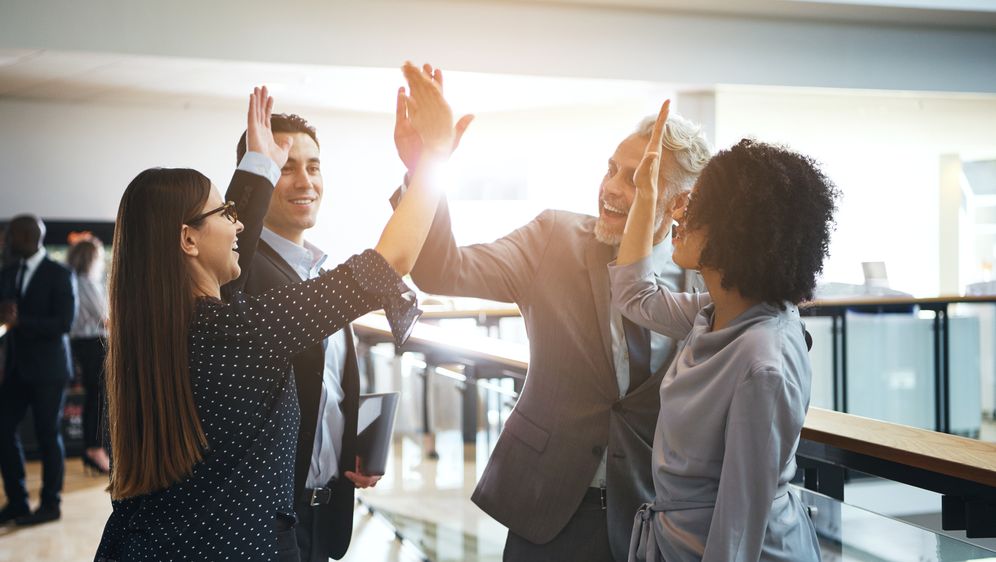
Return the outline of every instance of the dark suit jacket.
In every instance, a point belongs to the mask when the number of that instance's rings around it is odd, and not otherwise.
[[[443,199],[411,276],[420,289],[435,294],[477,297],[518,304],[529,335],[530,363],[524,387],[506,423],[471,499],[489,515],[532,543],[547,544],[561,531],[577,510],[607,449],[607,513],[610,544],[615,560],[626,560],[634,515],[640,505],[654,496],[651,463],[652,444],[660,405],[658,391],[670,359],[649,379],[620,398],[611,343],[611,300],[607,265],[613,258],[613,248],[596,240],[594,233],[595,217],[563,211],[545,211],[533,221],[493,243],[457,247],[452,234],[448,206]],[[682,290],[691,291],[701,281],[686,272]]]
[[[18,305],[18,325],[6,336],[5,378],[15,376],[21,381],[33,384],[67,383],[72,376],[71,357],[68,334],[76,312],[77,302],[75,276],[69,269],[45,256],[31,278],[24,296],[18,299],[16,284],[19,263],[12,264],[0,271],[0,301],[16,301]]]
[[[313,537],[314,549],[337,559],[341,558],[348,548],[351,538],[355,486],[343,475],[347,471],[355,471],[355,466],[359,381],[357,359],[351,329],[347,328],[345,333],[347,341],[347,355],[341,383],[345,394],[342,406],[345,421],[338,479],[333,486],[332,502],[315,509],[316,527],[324,530]],[[304,489],[312,457],[324,368],[324,352],[321,344],[316,344],[293,358],[293,365],[301,416],[295,464],[295,499],[299,500]],[[283,260],[275,250],[263,241],[259,240],[255,258],[233,287],[225,287],[228,292],[240,284],[247,294],[261,294],[267,290],[302,281],[292,267]],[[235,189],[226,193],[226,199],[238,202],[244,197],[233,183]],[[242,238],[250,228],[249,224],[239,237],[239,247],[242,248]]]

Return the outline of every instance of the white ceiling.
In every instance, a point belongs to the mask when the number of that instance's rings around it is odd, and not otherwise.
[[[693,0],[540,0],[544,2],[569,5],[584,5],[609,8],[699,12],[730,15],[800,19],[833,20],[908,25],[947,26],[996,29],[996,0]]]
[[[366,112],[393,112],[397,88],[404,83],[399,69],[257,63],[113,54],[0,49],[0,97],[78,103],[116,104],[151,103],[171,105],[210,105],[242,103],[255,84],[266,84],[283,106]],[[446,74],[447,95],[456,110],[467,112],[484,112],[533,109],[555,106],[583,106],[646,101],[648,96],[655,98],[672,90],[665,85],[640,81],[543,77],[452,72]]]
[[[291,106],[367,112],[392,112],[395,92],[402,83],[397,69],[309,64],[238,62],[184,55],[178,57],[56,49],[0,49],[0,98],[107,104],[208,105],[241,103],[254,84],[267,83],[281,102]],[[699,12],[743,16],[761,22],[763,18],[814,20],[832,19],[934,27],[955,26],[996,29],[996,0],[696,0],[476,0],[478,5],[503,4],[514,10],[517,5],[538,4],[596,8],[618,12],[638,10]],[[486,112],[562,106],[579,106],[639,102],[674,90],[709,87],[713,84],[663,84],[658,82],[454,72],[448,74],[448,95],[458,111]],[[562,43],[550,48],[561,57],[555,65],[569,75],[579,74],[573,60],[565,59]],[[615,43],[628,44],[617,28],[610,35]],[[516,60],[516,53],[491,55],[495,60]],[[724,62],[714,56],[705,56],[703,66]],[[853,65],[879,53],[869,53],[869,57],[843,60]],[[543,61],[545,52],[530,53],[526,56]],[[769,33],[771,28],[758,24],[756,34]],[[843,52],[859,48],[853,43],[840,45]],[[686,80],[700,80],[706,73],[692,73]],[[841,69],[844,76],[857,74],[853,68]],[[675,69],[687,60],[668,61]],[[637,12],[631,20],[644,21]],[[731,75],[729,68],[717,76]]]

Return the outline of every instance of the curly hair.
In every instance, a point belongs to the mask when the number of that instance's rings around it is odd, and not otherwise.
[[[746,298],[758,299],[783,308],[785,300],[795,304],[812,298],[817,276],[822,270],[829,243],[839,191],[810,158],[781,147],[758,142],[752,139],[743,139],[736,145],[715,155],[699,177],[686,213],[686,230],[708,227],[708,236],[700,255],[700,266],[713,268],[721,272],[723,289],[736,289]]]

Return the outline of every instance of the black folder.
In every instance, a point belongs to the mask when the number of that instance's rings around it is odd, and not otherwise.
[[[363,473],[369,475],[384,475],[386,467],[387,458],[391,444],[395,419],[400,396],[397,391],[388,393],[368,394],[360,396],[357,426],[357,453],[361,460]]]

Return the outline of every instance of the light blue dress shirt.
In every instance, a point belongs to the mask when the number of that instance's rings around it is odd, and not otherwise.
[[[341,405],[344,398],[342,386],[342,374],[344,370],[347,351],[345,331],[341,330],[323,341],[325,363],[313,452],[306,483],[309,488],[325,487],[331,479],[339,476],[339,464],[345,420]],[[295,244],[264,227],[260,237],[275,250],[296,272],[304,280],[319,276],[327,255],[306,240],[303,246]]]
[[[281,170],[279,166],[267,156],[257,152],[250,151],[245,153],[238,166],[239,171],[240,170],[267,178],[274,187],[280,178]]]

